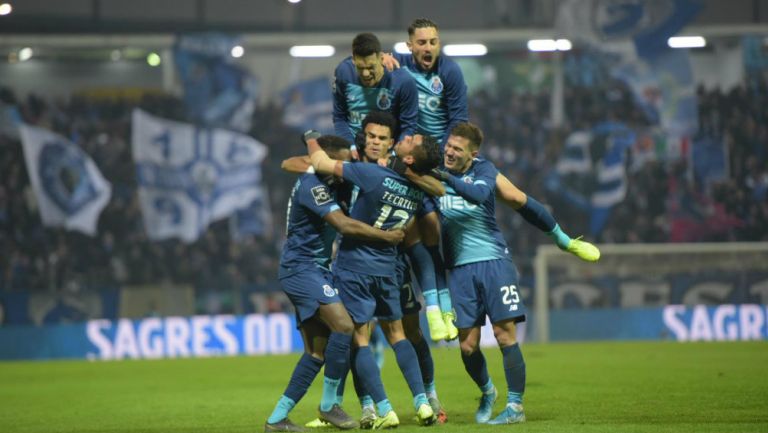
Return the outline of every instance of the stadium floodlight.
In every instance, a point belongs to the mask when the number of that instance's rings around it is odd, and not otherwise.
[[[26,47],[19,50],[18,56],[18,60],[22,62],[29,60],[33,55],[33,51],[31,47]]]
[[[8,15],[12,12],[13,8],[11,4],[9,3],[4,3],[0,4],[0,16]]]
[[[410,54],[411,52],[408,47],[406,43],[407,42],[397,42],[394,46],[394,50],[396,53],[403,54]]]
[[[564,51],[568,51],[572,49],[572,43],[567,39],[535,39],[527,41],[527,47],[529,51],[540,52]]]
[[[290,3],[293,4],[297,4],[301,2],[301,0],[286,0]]]
[[[449,56],[482,56],[486,54],[488,50],[486,46],[482,44],[448,44],[443,47],[443,53]]]
[[[289,52],[292,57],[303,58],[312,58],[329,57],[335,54],[335,48],[330,45],[297,45],[290,48]]]
[[[244,48],[239,45],[235,45],[231,50],[231,56],[235,58],[241,58],[244,54]]]
[[[147,55],[147,62],[150,66],[155,67],[159,66],[161,63],[161,59],[160,55],[154,52],[152,52]]]
[[[668,46],[672,48],[701,48],[706,46],[706,39],[701,36],[679,36],[677,37],[670,37],[668,40]]]

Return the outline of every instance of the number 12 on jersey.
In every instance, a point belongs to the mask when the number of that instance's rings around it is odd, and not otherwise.
[[[393,207],[385,203],[381,208],[379,216],[373,226],[376,228],[382,229],[385,223],[391,215],[395,221],[393,226],[389,227],[390,230],[401,229],[404,227],[410,218],[410,215],[405,210],[399,209],[395,209],[393,213]]]

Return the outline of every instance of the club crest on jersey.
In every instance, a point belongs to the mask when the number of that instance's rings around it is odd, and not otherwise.
[[[391,106],[392,102],[388,94],[386,89],[382,89],[379,94],[377,98],[377,107],[382,110],[388,110]]]
[[[323,292],[326,297],[334,297],[337,293],[337,291],[329,285],[325,284],[324,286],[323,284]]]
[[[431,80],[430,85],[430,89],[433,93],[438,94],[442,93],[444,86],[439,76],[434,76]]]
[[[319,206],[326,204],[332,201],[332,197],[327,188],[322,185],[312,187],[311,191],[315,204]]]
[[[472,184],[474,181],[472,177],[470,176],[464,176],[462,179],[463,182],[468,184]]]

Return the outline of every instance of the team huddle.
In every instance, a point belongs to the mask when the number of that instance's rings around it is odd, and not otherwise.
[[[305,348],[286,389],[265,424],[265,431],[305,431],[287,417],[324,366],[319,418],[308,423],[306,427],[333,426],[343,429],[380,429],[397,427],[401,423],[387,396],[371,345],[372,327],[380,326],[411,391],[417,423],[425,426],[445,423],[448,419],[437,395],[431,350],[419,324],[420,304],[410,277],[413,272],[423,297],[430,338],[435,341],[458,339],[465,369],[482,393],[475,417],[477,423],[506,424],[526,421],[522,403],[525,386],[525,363],[516,336],[516,324],[525,320],[526,310],[518,290],[518,275],[495,217],[497,199],[514,209],[530,223],[549,235],[560,248],[590,262],[599,259],[599,250],[590,243],[568,237],[543,205],[517,188],[487,160],[478,155],[484,133],[468,121],[467,88],[458,64],[440,55],[438,25],[427,19],[416,19],[408,29],[410,55],[384,54],[376,36],[365,32],[354,37],[351,56],[337,66],[333,85],[335,136],[308,131],[302,137],[309,154],[284,160],[282,168],[300,174],[289,199],[287,214],[287,237],[281,258],[278,278],[295,309]],[[507,390],[507,405],[494,417],[492,412],[499,393],[488,373],[485,357],[479,348],[481,327],[489,317],[502,354]],[[360,420],[351,417],[342,409],[344,383],[350,371],[361,408]],[[332,263],[333,244],[338,236],[336,253]]]

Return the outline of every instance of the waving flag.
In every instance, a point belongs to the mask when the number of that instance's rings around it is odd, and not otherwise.
[[[267,147],[250,136],[225,130],[198,128],[193,125],[158,118],[136,109],[133,114],[133,157],[136,164],[140,199],[145,226],[150,239],[157,240],[176,237],[188,242],[194,242],[211,222],[227,217],[237,210],[251,205],[255,199],[266,196],[261,181],[262,173],[261,164],[267,153]]]
[[[106,181],[92,159],[75,144],[63,137],[43,128],[22,124],[20,129],[27,169],[38,203],[43,224],[47,226],[63,227],[69,230],[76,230],[92,236],[96,233],[99,215],[111,197],[111,184]]]

